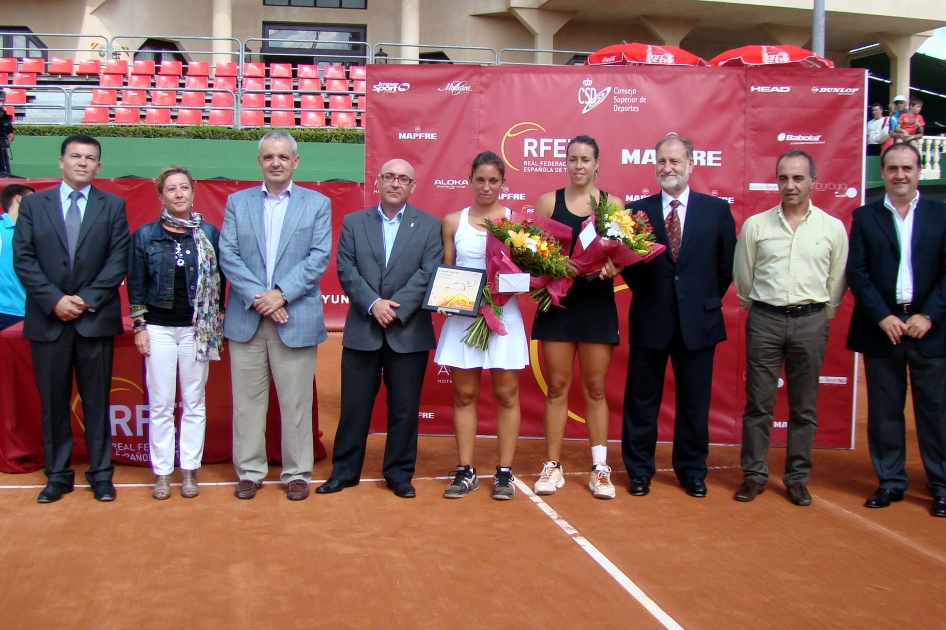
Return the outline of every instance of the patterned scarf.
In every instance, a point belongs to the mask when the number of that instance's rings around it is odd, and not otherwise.
[[[201,228],[203,217],[198,213],[192,211],[190,220],[173,217],[165,207],[160,218],[167,225],[191,230],[193,239],[195,243],[198,266],[198,277],[194,307],[193,319],[196,341],[195,345],[197,361],[220,360],[220,353],[223,349],[223,316],[220,310],[220,277],[216,252]]]

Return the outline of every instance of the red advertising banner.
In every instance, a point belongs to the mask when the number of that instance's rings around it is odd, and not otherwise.
[[[540,194],[567,186],[566,147],[569,139],[579,134],[594,136],[600,148],[599,188],[628,202],[660,192],[655,178],[655,143],[671,131],[690,137],[695,145],[695,167],[689,182],[692,189],[729,200],[738,228],[747,217],[779,204],[773,188],[776,156],[793,147],[811,152],[820,172],[812,197],[813,202],[849,225],[851,213],[863,200],[863,127],[866,77],[863,71],[766,68],[609,67],[449,67],[378,65],[370,67],[368,112],[372,123],[366,135],[366,181],[371,181],[386,159],[404,157],[416,168],[417,186],[410,203],[441,217],[473,202],[468,179],[473,156],[487,148],[501,155],[508,166],[501,200],[516,212],[532,210]],[[724,301],[728,340],[717,348],[710,425],[712,443],[739,444],[744,396],[744,315],[739,309],[733,288]],[[843,348],[850,312],[850,297],[832,324],[819,401],[819,428],[816,447],[851,447],[855,357]],[[452,434],[452,390],[449,371],[431,362],[426,376],[421,411],[421,432],[435,434]],[[607,383],[612,439],[619,439],[628,350],[627,316],[631,294],[623,284],[615,288],[621,323],[622,344],[615,350]],[[530,341],[532,363],[521,378],[522,436],[541,436],[545,385],[539,344]],[[567,437],[585,437],[582,396],[576,380],[571,390]],[[660,440],[672,439],[674,392],[672,373],[669,369],[660,418]],[[787,412],[785,389],[780,387],[772,444],[785,443]],[[480,407],[480,433],[495,432],[495,409],[484,395]],[[384,406],[377,405],[373,428],[384,430]],[[535,308],[521,301],[528,329]],[[375,189],[366,185],[366,204],[378,202]]]

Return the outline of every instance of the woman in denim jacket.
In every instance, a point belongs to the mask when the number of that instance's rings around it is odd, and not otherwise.
[[[198,495],[196,472],[201,463],[206,422],[205,389],[211,360],[219,360],[223,345],[224,278],[218,266],[217,255],[219,230],[193,211],[194,185],[190,172],[182,166],[170,166],[161,171],[156,181],[157,192],[163,207],[158,221],[141,226],[134,234],[129,254],[128,293],[136,347],[145,358],[150,405],[150,456],[156,479],[152,497],[163,500],[170,497],[170,476],[174,469],[175,449],[174,407],[179,372],[183,407],[180,432],[181,494],[185,499]]]

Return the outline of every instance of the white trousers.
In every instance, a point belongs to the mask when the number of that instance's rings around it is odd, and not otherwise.
[[[201,466],[206,423],[205,402],[205,388],[209,371],[209,362],[199,362],[195,360],[195,332],[193,326],[181,327],[171,327],[152,325],[147,328],[150,336],[150,356],[145,358],[150,409],[149,430],[150,454],[153,470],[156,475],[168,475],[173,472],[175,459],[175,407],[178,375],[180,379],[182,406],[180,437],[180,461],[182,469],[195,470]]]

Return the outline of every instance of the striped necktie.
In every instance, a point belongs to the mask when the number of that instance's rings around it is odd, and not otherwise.
[[[81,213],[78,204],[78,200],[82,198],[83,194],[79,191],[72,191],[69,196],[71,203],[65,217],[65,228],[69,252],[70,268],[72,268],[76,251],[81,223]]]
[[[682,203],[675,199],[670,202],[671,210],[665,220],[665,225],[667,232],[670,245],[671,255],[674,262],[678,260],[682,239],[681,226],[677,209]]]

